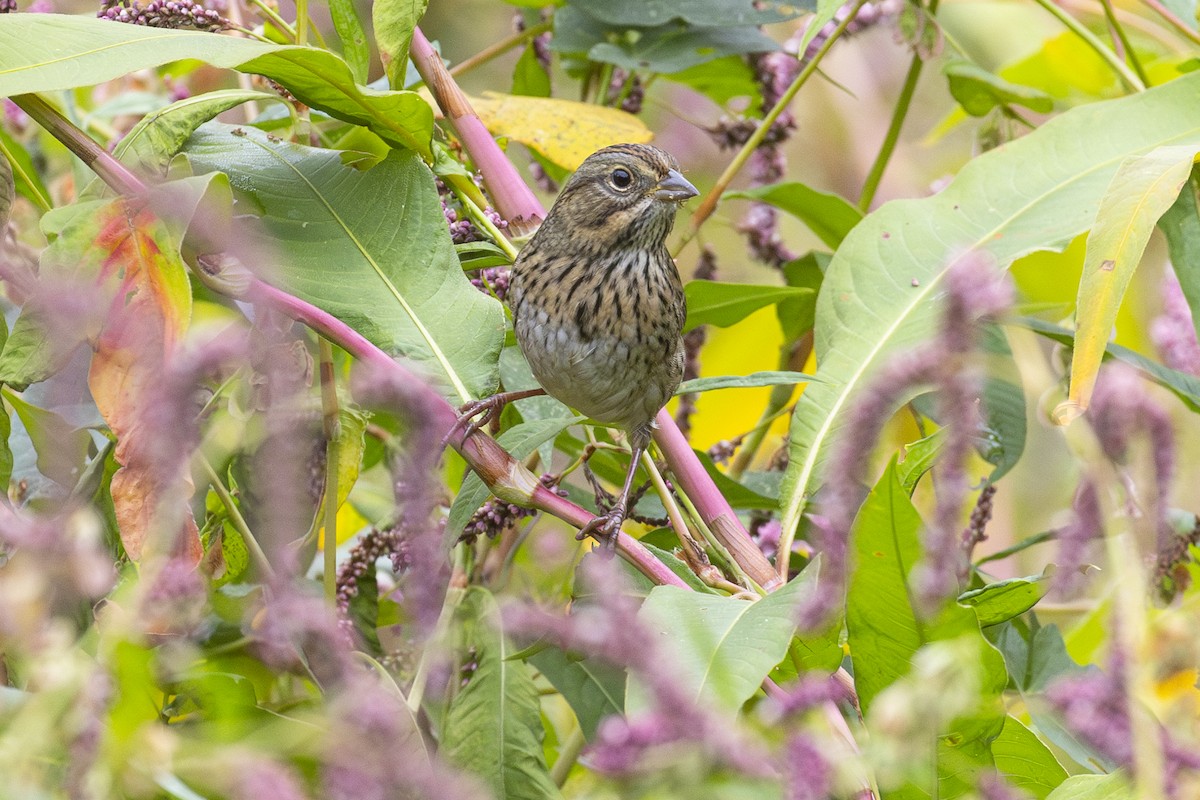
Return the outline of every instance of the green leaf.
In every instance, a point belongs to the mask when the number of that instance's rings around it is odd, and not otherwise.
[[[1120,771],[1105,775],[1079,775],[1067,778],[1058,788],[1047,796],[1045,800],[1132,800],[1135,796],[1134,790],[1124,772]]]
[[[1006,269],[1015,258],[1040,250],[1059,249],[1096,222],[1095,210],[1125,159],[1151,152],[1160,144],[1200,145],[1200,105],[1193,102],[1200,83],[1200,74],[1190,74],[1136,95],[1072,109],[1027,135],[970,161],[947,188],[930,198],[890,202],[863,220],[845,239],[828,268],[817,305],[816,348],[818,375],[830,382],[810,385],[799,399],[792,420],[789,463],[781,501],[784,530],[794,529],[819,479],[829,446],[846,422],[852,396],[867,385],[892,353],[922,345],[937,327],[943,278],[951,266],[967,258],[987,258],[998,269]],[[911,397],[896,397],[897,405]]]
[[[1200,174],[1193,168],[1192,178],[1171,207],[1159,220],[1158,227],[1166,237],[1171,264],[1191,311],[1194,327],[1200,326],[1200,211],[1197,204],[1197,192],[1200,188]]]
[[[379,611],[379,596],[377,575],[374,563],[370,563],[357,579],[355,595],[349,599],[347,613],[356,633],[361,637],[368,653],[377,654],[383,652],[377,630]]]
[[[1047,591],[1046,579],[1040,575],[1024,578],[1017,578],[1000,581],[962,594],[958,597],[958,604],[974,608],[980,626],[985,627],[1001,623],[1020,615],[1034,606]]]
[[[568,427],[582,421],[584,417],[572,416],[529,421],[515,426],[505,431],[497,438],[497,442],[515,458],[519,460],[528,457],[543,443],[551,440]],[[490,497],[490,490],[473,470],[466,477],[449,510],[443,541],[443,545],[448,549],[456,542],[473,514]]]
[[[0,228],[6,227],[11,215],[12,206],[15,201],[16,193],[13,175],[13,170],[8,159],[4,154],[0,152]]]
[[[1053,110],[1054,102],[1051,96],[1037,89],[1012,83],[968,61],[954,60],[943,65],[943,72],[948,80],[950,92],[968,114],[978,117],[984,116],[994,108],[1011,104],[1020,105],[1040,113],[1048,113]]]
[[[759,309],[788,300],[803,299],[815,307],[816,293],[811,289],[787,286],[772,286],[752,284],[742,284],[703,280],[693,280],[684,285],[687,302],[687,318],[685,324],[685,332],[707,323],[726,328],[735,324]]]
[[[1015,687],[1025,693],[1041,692],[1053,680],[1063,675],[1080,671],[1082,667],[1073,660],[1067,652],[1061,633],[1055,624],[1033,628],[1022,619],[1014,619],[1008,622],[989,628],[985,634],[1000,651],[1004,658],[1007,670]]]
[[[333,53],[315,48],[267,44],[253,40],[192,31],[161,29],[115,23],[101,19],[50,14],[25,14],[8,16],[0,33],[0,96],[67,89],[101,83],[130,73],[191,57],[213,65],[266,76],[283,85],[303,103],[345,121],[368,127],[389,142],[431,158],[432,110],[415,92],[376,91],[358,86],[348,66]],[[54,42],[54,57],[48,57],[45,42]]]
[[[897,477],[904,491],[911,496],[918,482],[934,465],[944,445],[947,432],[946,428],[940,428],[932,434],[909,444],[904,447],[903,458],[897,465]]]
[[[819,191],[799,182],[786,182],[744,190],[727,192],[723,197],[727,199],[750,199],[767,203],[800,219],[830,248],[836,250],[849,231],[863,219],[863,213],[837,194]]]
[[[171,159],[199,126],[223,112],[250,101],[264,102],[284,102],[278,94],[237,89],[210,92],[183,99],[143,117],[118,144],[112,154],[140,174],[148,176],[165,176]]]
[[[768,674],[785,657],[797,624],[795,608],[817,589],[818,561],[814,561],[805,571],[779,590],[753,602],[735,598],[701,594],[672,586],[658,586],[652,589],[637,616],[653,632],[655,641],[671,654],[673,681],[697,703],[704,705],[715,703],[727,712],[735,713],[758,691]],[[632,679],[626,699],[626,710],[630,712],[649,706],[645,690]]]
[[[563,696],[574,712],[586,739],[592,740],[600,722],[604,717],[622,713],[624,707],[626,670],[609,665],[598,659],[577,657],[554,647],[544,647],[528,659]]]
[[[936,619],[928,620],[918,615],[911,602],[908,586],[909,571],[921,558],[921,518],[898,479],[894,460],[870,494],[856,518],[853,535],[854,571],[848,588],[846,621],[860,702],[865,712],[880,692],[909,671],[910,660],[919,648],[930,642],[950,639],[979,630],[974,613],[951,605]],[[1004,671],[1000,655],[988,647],[987,671],[990,676],[1003,676]]]
[[[789,371],[761,371],[742,376],[718,376],[698,378],[682,382],[676,391],[676,395],[695,393],[731,388],[752,388],[768,386],[793,385],[810,381],[813,377],[805,373]]]
[[[360,84],[365,84],[368,79],[370,56],[370,45],[355,7],[353,0],[330,0],[329,7],[332,22],[342,45],[342,55],[350,69],[355,81]]]
[[[396,150],[374,168],[363,171],[343,165],[340,152],[269,140],[266,134],[209,122],[188,140],[186,154],[197,171],[224,171],[243,197],[252,198],[261,213],[262,227],[278,249],[280,271],[274,279],[292,293],[338,317],[385,351],[409,357],[452,398],[462,402],[492,393],[497,383],[496,362],[503,340],[504,320],[499,303],[474,289],[459,267],[437,198],[432,172],[412,153]]]
[[[0,126],[0,160],[5,160],[5,154],[9,164],[17,193],[27,198],[40,209],[47,209],[52,207],[49,191],[45,186],[27,150]]]
[[[1140,371],[1145,376],[1172,392],[1191,410],[1200,412],[1200,379],[1196,376],[1166,367],[1127,348],[1111,343],[1106,349],[1106,356],[1115,359]],[[1074,340],[1072,332],[1065,328],[1030,317],[1022,317],[1015,322],[1045,337],[1071,347]]]
[[[1029,793],[1038,800],[1043,800],[1067,779],[1067,774],[1048,747],[1032,732],[1013,716],[1007,716],[999,736],[992,742],[991,747],[997,770],[1011,785]]]
[[[1068,400],[1054,412],[1061,421],[1069,420],[1087,408],[1102,359],[1122,300],[1158,219],[1172,206],[1186,182],[1200,143],[1158,147],[1146,155],[1130,157],[1121,164],[1101,200],[1095,223],[1088,236],[1084,267],[1077,300],[1075,344],[1073,352]]]
[[[37,468],[44,475],[68,489],[73,488],[81,475],[91,438],[87,430],[77,428],[57,413],[31,404],[6,385],[2,390],[3,397],[17,414],[29,436],[37,453]]]
[[[755,2],[748,0],[606,0],[602,3],[591,0],[567,0],[569,7],[573,7],[602,22],[613,26],[651,27],[678,20],[700,27],[718,27],[760,25],[784,21],[795,17],[807,10],[811,10],[811,6],[803,2],[787,3],[774,0]]]
[[[730,55],[778,50],[778,44],[753,26],[731,27],[690,27],[679,24],[669,24],[629,31],[626,27],[607,25],[569,5],[558,10],[554,16],[555,34],[551,41],[551,48],[563,54],[581,56],[595,62],[610,63],[630,71],[662,73],[678,73],[700,64]]]
[[[745,59],[731,55],[696,65],[664,77],[687,86],[704,95],[719,105],[724,106],[731,100],[738,97],[757,98],[758,90],[753,73]]]
[[[550,77],[545,67],[541,64],[534,46],[531,42],[523,50],[515,66],[512,81],[512,94],[517,95],[540,97],[551,97],[551,86]]]
[[[982,394],[984,421],[977,447],[982,458],[995,467],[987,480],[993,484],[1006,474],[1016,465],[1024,451],[1026,439],[1026,418],[1025,395],[1020,385],[998,378],[987,378],[984,383]]]
[[[373,27],[381,61],[392,87],[404,87],[409,50],[416,25],[425,12],[428,0],[376,0],[372,6]]]
[[[539,695],[526,664],[519,660],[510,660],[510,647],[502,632],[499,609],[493,596],[481,587],[469,587],[457,611],[458,650],[477,665],[452,700],[442,727],[441,755],[450,763],[472,773],[489,786],[496,800],[537,800],[562,797],[549,776],[541,744],[544,733],[541,720]]]
[[[868,713],[876,698],[893,683],[909,674],[914,656],[926,645],[952,641],[977,653],[980,682],[980,711],[954,719],[947,730],[938,732],[937,765],[940,797],[958,796],[961,782],[992,759],[986,745],[999,733],[1004,717],[999,699],[1007,682],[1003,658],[982,636],[973,612],[952,603],[931,619],[918,614],[912,604],[908,586],[911,568],[921,559],[921,518],[897,477],[894,459],[862,506],[854,524],[852,549],[855,567],[847,593],[846,624],[857,689],[864,713]],[[912,786],[900,796],[921,796]]]

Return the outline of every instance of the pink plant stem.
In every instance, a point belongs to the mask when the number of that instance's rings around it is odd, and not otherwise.
[[[490,163],[499,160],[512,172],[511,165],[471,106],[465,95],[446,69],[440,57],[418,27],[414,31],[410,52],[413,62],[447,118],[482,172],[486,187],[497,209],[508,222],[510,229],[519,234],[531,233],[545,216],[544,210],[535,195],[519,177],[513,180],[494,164]]]
[[[542,220],[545,216],[545,210],[485,127],[427,39],[418,27],[414,32],[411,53],[418,70],[443,112],[454,126],[465,148],[480,171],[498,212],[508,220]],[[755,544],[711,479],[672,417],[664,411],[658,414],[655,439],[676,478],[716,537],[751,579],[766,590],[782,585],[773,567]]]

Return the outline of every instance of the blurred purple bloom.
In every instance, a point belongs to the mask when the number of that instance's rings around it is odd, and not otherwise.
[[[820,499],[822,516],[810,516],[817,547],[823,555],[823,576],[829,575],[829,584],[800,610],[801,626],[812,630],[828,624],[842,601],[847,567],[848,536],[864,495],[867,464],[880,432],[899,404],[916,387],[932,383],[940,388],[939,409],[948,434],[942,458],[943,475],[934,522],[927,535],[924,560],[914,568],[914,581],[919,593],[918,602],[926,613],[956,589],[964,558],[959,540],[958,515],[967,486],[962,468],[977,426],[976,383],[967,370],[979,320],[998,314],[1012,297],[1007,284],[981,256],[967,255],[951,265],[946,276],[947,293],[941,328],[936,338],[923,347],[898,353],[890,359],[855,399],[839,440],[833,446]]]
[[[801,733],[792,735],[785,744],[783,769],[786,779],[786,800],[826,800],[830,797],[832,789],[833,771],[832,767],[816,743],[807,735]]]
[[[1173,272],[1168,272],[1164,277],[1161,284],[1163,311],[1151,324],[1150,335],[1166,366],[1195,375],[1200,375],[1200,346],[1197,342],[1196,330],[1189,305],[1178,280]]]
[[[1176,468],[1176,445],[1173,427],[1166,411],[1151,398],[1143,382],[1132,369],[1122,366],[1108,366],[1102,369],[1098,378],[1089,411],[1095,432],[1107,456],[1117,462],[1123,461],[1134,433],[1141,432],[1147,436],[1153,461],[1155,483],[1153,516],[1157,533],[1157,551],[1162,553],[1169,547],[1172,534],[1167,520],[1170,491]]]
[[[1057,591],[1069,595],[1077,590],[1083,573],[1088,546],[1103,537],[1104,521],[1095,483],[1085,476],[1077,489],[1072,506],[1072,520],[1058,532],[1058,567],[1054,577],[1054,586]]]
[[[575,604],[569,617],[528,605],[512,605],[504,610],[505,629],[534,640],[539,638],[566,651],[593,657],[634,672],[647,688],[653,703],[651,710],[632,719],[611,718],[602,724],[587,756],[595,769],[614,775],[627,775],[639,769],[648,750],[672,743],[689,743],[700,746],[713,763],[754,776],[771,775],[768,756],[733,730],[725,721],[713,715],[682,690],[669,668],[669,659],[662,658],[650,632],[637,619],[637,601],[621,591],[622,576],[611,563],[589,558],[580,567],[595,603]]]
[[[304,789],[300,776],[290,767],[271,760],[263,759],[256,759],[248,763],[238,765],[237,774],[231,800],[262,800],[267,797],[276,800],[307,800],[309,796]]]

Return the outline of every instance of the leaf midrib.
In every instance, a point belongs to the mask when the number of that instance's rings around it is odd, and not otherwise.
[[[950,261],[915,293],[912,300],[886,329],[884,333],[870,349],[867,357],[861,360],[823,419],[802,463],[794,491],[789,497],[783,516],[783,528],[787,530],[796,526],[803,511],[809,491],[808,484],[815,470],[816,462],[835,419],[867,370],[884,350],[897,330],[908,320],[914,309],[928,297],[951,268],[997,235],[1044,199],[1088,177],[1128,158],[1195,137],[1200,131],[1200,126],[1143,149],[1104,160],[1039,194],[1009,216]],[[1010,260],[1005,266],[1005,270],[1012,264]]]
[[[359,239],[332,206],[323,194],[296,165],[272,148],[255,139],[249,139],[287,168],[307,186],[312,193],[342,230],[403,309],[424,340],[464,403],[472,399],[471,394],[440,348],[435,339],[406,300]]]

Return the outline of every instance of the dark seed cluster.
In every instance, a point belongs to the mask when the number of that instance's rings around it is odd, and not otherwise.
[[[505,502],[497,498],[491,498],[478,509],[464,528],[458,540],[473,543],[481,535],[492,539],[505,530],[514,526],[523,519],[533,514],[533,510]],[[562,476],[546,473],[539,476],[542,484],[562,497],[568,496],[566,490],[558,488],[558,483]]]
[[[402,540],[397,528],[373,529],[362,537],[338,569],[336,584],[340,626],[347,632],[352,631],[353,626],[349,619],[349,604],[359,593],[359,581],[370,572],[374,572],[376,563],[381,558],[387,556],[391,558],[393,567],[398,574],[409,566],[406,542]]]
[[[217,12],[206,8],[193,0],[154,0],[143,5],[133,0],[105,0],[97,14],[99,18],[125,23],[159,28],[182,29],[217,32],[227,29],[232,25]]]

